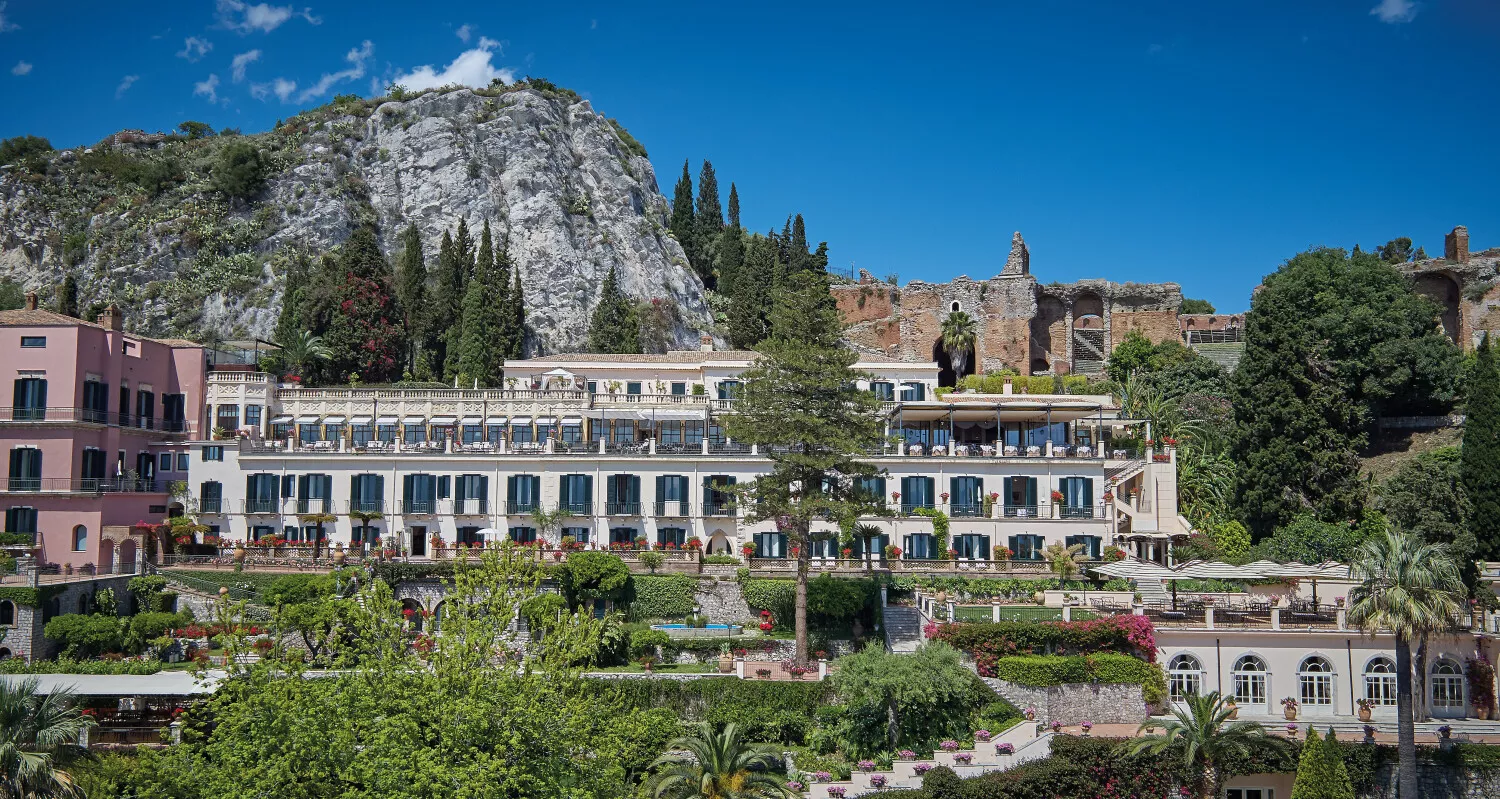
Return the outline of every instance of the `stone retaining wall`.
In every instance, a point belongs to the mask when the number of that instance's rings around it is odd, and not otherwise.
[[[984,678],[985,682],[1004,698],[1018,708],[1034,707],[1036,711],[1036,721],[1045,725],[1056,721],[1068,726],[1086,721],[1096,724],[1139,724],[1147,717],[1140,684],[1103,684],[1081,683],[1042,687],[1026,686],[994,678]]]
[[[1424,799],[1489,799],[1500,796],[1500,769],[1463,769],[1430,764],[1420,766],[1418,795]],[[1397,786],[1398,768],[1393,764],[1377,768],[1373,789],[1363,795],[1362,799],[1397,799]]]

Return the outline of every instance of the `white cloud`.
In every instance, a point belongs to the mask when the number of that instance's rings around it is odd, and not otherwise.
[[[283,78],[277,78],[269,83],[257,83],[251,85],[250,92],[253,97],[260,100],[264,100],[274,93],[282,103],[287,102],[297,87],[296,82]]]
[[[245,78],[247,65],[259,59],[261,55],[261,50],[255,49],[250,51],[236,55],[232,60],[232,80],[237,83],[242,82]]]
[[[5,14],[7,2],[0,2],[0,33],[17,30],[21,27],[8,21]]]
[[[351,49],[344,58],[351,64],[350,68],[334,73],[325,73],[317,83],[304,90],[298,97],[298,103],[323,96],[337,83],[362,78],[365,73],[365,64],[373,55],[373,43],[366,39],[359,48]]]
[[[455,33],[462,42],[467,43],[470,41],[472,35],[473,29],[472,25],[468,24],[464,24],[455,31]]]
[[[292,6],[273,6],[267,3],[261,3],[252,5],[239,0],[216,0],[216,10],[220,27],[246,34],[257,31],[269,33],[296,15],[315,25],[321,24],[322,19],[313,15],[309,7],[297,12]]]
[[[1369,13],[1377,17],[1383,22],[1389,24],[1397,24],[1411,22],[1416,16],[1418,9],[1417,3],[1413,0],[1381,0]]]
[[[116,99],[120,99],[131,87],[139,79],[139,75],[125,75],[122,79],[116,90],[115,95]]]
[[[194,89],[193,94],[196,96],[205,96],[211,104],[218,101],[216,90],[219,84],[219,77],[215,74],[210,74],[206,80],[194,84]]]
[[[11,74],[18,76],[23,76],[29,74],[33,68],[33,64],[32,64],[23,60],[17,63],[11,70]]]
[[[391,82],[414,91],[454,84],[472,87],[486,87],[496,78],[507,84],[515,82],[515,71],[511,68],[498,68],[491,63],[492,56],[499,54],[501,43],[482,36],[477,47],[463,52],[441,72],[431,65],[420,66],[405,74],[400,74]]]
[[[183,50],[178,52],[177,56],[195,63],[213,49],[213,43],[195,36],[185,38]]]

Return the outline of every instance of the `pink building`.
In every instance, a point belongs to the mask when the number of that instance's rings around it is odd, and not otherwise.
[[[172,483],[187,480],[187,440],[202,427],[205,363],[204,348],[190,341],[150,339],[123,331],[120,310],[110,305],[95,324],[37,308],[35,294],[29,294],[25,309],[0,312],[0,367],[12,385],[0,384],[0,444],[7,453],[8,467],[0,492],[6,545],[14,555],[29,548],[39,563],[107,573],[133,570],[147,534],[137,522],[159,522],[182,506],[172,495]]]

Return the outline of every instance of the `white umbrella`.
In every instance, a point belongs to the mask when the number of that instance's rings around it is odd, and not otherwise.
[[[1263,576],[1259,571],[1249,566],[1239,566],[1219,561],[1210,561],[1196,560],[1179,565],[1175,571],[1179,575],[1188,578],[1234,580],[1256,579]]]
[[[1133,557],[1101,565],[1089,567],[1090,571],[1104,576],[1131,579],[1170,579],[1175,573],[1170,569],[1150,561],[1141,560]]]
[[[483,541],[489,540],[492,535],[497,541],[501,535],[500,531],[490,527],[486,527],[475,531],[476,540]]]

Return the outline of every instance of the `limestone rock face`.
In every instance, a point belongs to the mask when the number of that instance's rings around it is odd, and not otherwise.
[[[52,153],[44,176],[13,169],[0,173],[0,275],[13,277],[48,298],[67,270],[80,280],[80,305],[111,299],[125,307],[128,328],[155,335],[269,336],[275,324],[286,267],[296,252],[316,258],[340,245],[361,222],[374,221],[393,265],[403,228],[415,223],[422,236],[429,269],[435,267],[441,234],[466,218],[476,238],[486,218],[522,271],[531,354],[581,349],[588,319],[610,267],[627,295],[662,306],[659,347],[694,348],[713,325],[703,286],[667,227],[668,208],[648,159],[632,151],[613,124],[572,93],[527,89],[500,92],[446,91],[378,105],[331,106],[305,113],[273,132],[239,138],[257,143],[272,165],[267,185],[250,204],[226,203],[209,185],[212,157],[227,140],[118,142],[111,151],[144,162],[176,162],[184,171],[181,182],[152,196],[125,180],[106,180],[85,165],[104,152],[102,147]]]

